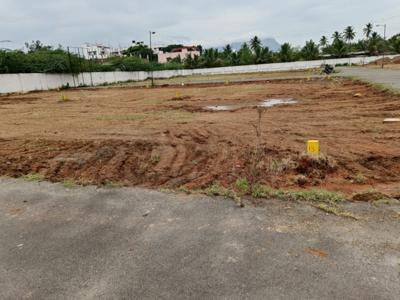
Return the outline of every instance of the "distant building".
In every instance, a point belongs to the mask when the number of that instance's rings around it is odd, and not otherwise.
[[[113,48],[99,44],[97,44],[85,43],[82,47],[83,51],[83,55],[85,59],[105,59],[116,56],[121,56],[122,54],[122,49]]]
[[[161,50],[157,52],[158,58],[158,62],[161,63],[166,63],[178,57],[179,57],[183,60],[190,56],[193,58],[196,56],[200,56],[200,52],[198,48],[194,46],[183,46],[185,47],[176,48],[171,50],[171,52],[165,52],[161,51]]]

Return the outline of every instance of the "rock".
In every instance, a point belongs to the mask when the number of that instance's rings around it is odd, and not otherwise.
[[[362,94],[360,93],[356,93],[355,92],[354,97],[359,97],[357,98],[362,97]]]

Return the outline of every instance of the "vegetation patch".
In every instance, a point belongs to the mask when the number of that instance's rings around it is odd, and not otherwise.
[[[30,173],[22,177],[25,179],[25,180],[33,182],[39,182],[44,180],[45,178],[45,176],[43,174],[39,173]]]

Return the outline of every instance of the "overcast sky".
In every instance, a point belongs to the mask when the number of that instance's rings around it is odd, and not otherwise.
[[[78,46],[85,42],[96,42],[118,46],[127,46],[132,39],[148,42],[148,33],[150,29],[157,32],[154,38],[156,44],[170,43],[201,44],[208,46],[220,45],[230,42],[246,40],[255,35],[262,37],[275,37],[279,43],[287,41],[296,46],[311,38],[318,41],[321,35],[331,36],[334,30],[342,31],[345,26],[353,25],[360,37],[363,25],[369,22],[378,23],[387,22],[389,36],[400,32],[400,0],[299,0],[282,1],[272,0],[196,0],[198,1],[164,0],[140,1],[132,0],[0,0],[0,40],[12,40],[14,43],[1,43],[0,47],[21,48],[25,41],[40,40],[51,45]],[[381,28],[376,29],[382,33]]]

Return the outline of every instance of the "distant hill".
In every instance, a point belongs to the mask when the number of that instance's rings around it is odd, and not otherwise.
[[[266,46],[272,51],[277,51],[280,49],[281,45],[273,38],[265,38],[261,40],[264,47]],[[233,50],[239,50],[245,41],[240,41],[242,42],[234,42],[230,43],[231,46]],[[217,47],[217,48],[221,49],[227,45],[221,45]],[[248,44],[251,42],[247,41]]]

